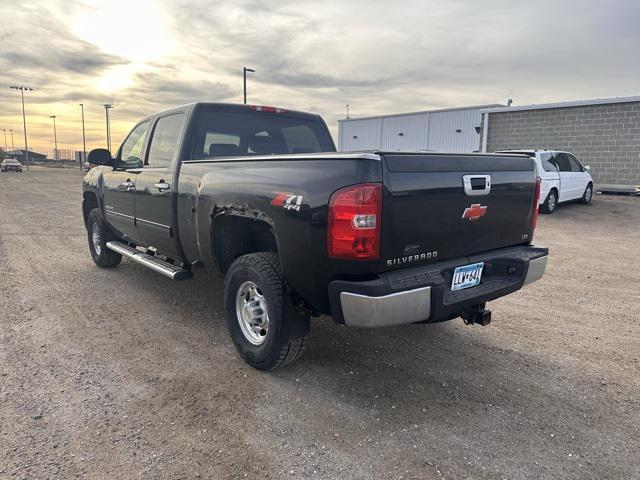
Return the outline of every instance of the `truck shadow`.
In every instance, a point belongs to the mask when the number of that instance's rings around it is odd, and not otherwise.
[[[555,382],[563,373],[560,367],[544,359],[506,348],[477,326],[465,327],[460,319],[438,324],[414,325],[378,330],[355,330],[333,324],[331,319],[323,318],[313,326],[310,346],[301,361],[290,369],[276,372],[281,379],[307,382],[315,388],[327,392],[356,408],[371,408],[374,404],[393,415],[414,414],[418,411],[435,409],[443,414],[454,414],[486,412],[493,408],[526,409],[530,413],[534,403],[541,409],[546,402],[569,401],[564,393],[547,388],[549,381]],[[485,328],[501,328],[498,324]]]
[[[349,403],[354,407],[371,407],[373,402],[381,406],[403,405],[411,397],[417,406],[426,400],[452,406],[462,401],[475,408],[485,408],[507,400],[515,408],[530,406],[532,394],[551,401],[552,391],[541,386],[562,373],[561,368],[544,358],[515,351],[496,342],[491,330],[500,328],[500,316],[488,327],[466,327],[460,319],[442,323],[379,329],[354,329],[335,324],[330,317],[313,318],[308,349],[295,365],[273,372],[260,374],[289,383],[297,388],[306,387]],[[127,269],[126,281],[149,285],[158,296],[156,302],[169,303],[172,320],[207,332],[211,348],[233,348],[228,334],[224,316],[223,294],[224,282],[220,275],[197,272],[194,281],[172,283],[136,265],[126,262],[119,269]],[[238,355],[232,362],[243,362]]]
[[[367,441],[376,443],[390,463],[399,456],[408,465],[424,468],[424,453],[448,457],[453,452],[491,458],[498,449],[515,463],[528,462],[527,452],[535,451],[538,457],[554,458],[556,445],[549,440],[560,432],[566,438],[583,436],[584,442],[603,443],[591,433],[594,405],[608,400],[596,379],[537,354],[535,348],[525,351],[510,348],[508,337],[500,335],[501,321],[511,328],[515,313],[500,312],[490,327],[465,327],[460,320],[437,324],[373,330],[353,329],[340,326],[327,317],[313,319],[309,347],[297,364],[272,372],[259,372],[246,365],[235,352],[226,329],[223,305],[223,281],[220,276],[197,272],[194,281],[173,283],[127,261],[114,272],[123,285],[144,285],[146,301],[157,304],[163,319],[145,317],[147,322],[179,333],[167,340],[157,334],[153,342],[165,342],[164,362],[180,373],[153,385],[158,389],[156,400],[164,397],[170,405],[175,391],[200,397],[216,388],[221,395],[201,400],[211,412],[221,410],[232,416],[240,404],[253,407],[249,418],[243,413],[243,427],[253,432],[259,422],[261,431],[280,432],[282,425],[300,425],[282,441],[321,444],[343,449],[339,435],[351,442],[349,448],[367,448]],[[620,413],[612,412],[611,429],[630,420]],[[175,355],[171,345],[191,343],[187,362],[180,347]],[[148,358],[154,358],[154,343],[142,343]],[[598,433],[605,439],[613,434],[608,427]],[[211,428],[226,428],[210,418]],[[263,438],[267,442],[279,441],[277,436]],[[254,404],[255,399],[269,399]]]

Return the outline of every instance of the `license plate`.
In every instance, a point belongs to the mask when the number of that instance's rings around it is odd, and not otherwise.
[[[479,263],[457,267],[454,271],[451,287],[451,291],[455,291],[473,287],[480,284],[484,263],[483,261]]]

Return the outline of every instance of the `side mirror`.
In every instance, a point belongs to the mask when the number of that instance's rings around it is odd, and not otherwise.
[[[584,168],[585,171],[590,172],[591,169],[589,165],[585,165]]]
[[[94,149],[89,152],[87,159],[88,163],[96,165],[112,165],[113,162],[111,154],[108,149],[97,148],[99,149]]]

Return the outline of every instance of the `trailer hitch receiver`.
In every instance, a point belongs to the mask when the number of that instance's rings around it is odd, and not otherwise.
[[[462,314],[462,319],[466,325],[471,325],[478,324],[482,326],[488,326],[491,322],[491,311],[484,308],[486,304],[481,304],[472,307],[466,310]]]

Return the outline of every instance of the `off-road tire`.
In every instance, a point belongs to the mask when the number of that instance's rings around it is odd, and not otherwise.
[[[542,205],[540,205],[540,212],[546,214],[553,214],[557,208],[558,202],[558,194],[555,189],[551,189]]]
[[[271,370],[291,364],[301,356],[306,346],[309,327],[309,316],[295,310],[291,304],[282,274],[278,256],[271,252],[260,252],[245,255],[236,259],[229,268],[225,280],[225,306],[228,329],[232,340],[242,358],[250,365],[259,370]],[[248,281],[256,285],[260,294],[266,302],[266,308],[268,316],[268,329],[261,344],[257,345],[252,343],[242,329],[240,315],[237,309],[239,291]]]
[[[118,253],[111,250],[106,247],[107,242],[116,239],[102,218],[99,208],[91,210],[87,219],[87,229],[89,246],[92,258],[96,265],[102,268],[112,268],[116,266],[121,262],[122,256]],[[99,248],[94,242],[94,228],[98,229],[100,236],[100,243]]]

